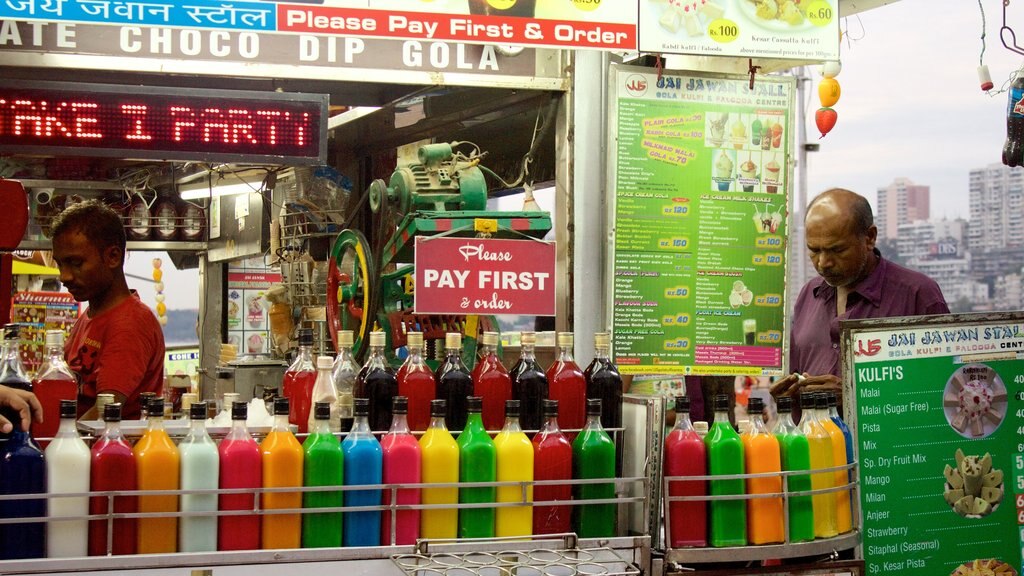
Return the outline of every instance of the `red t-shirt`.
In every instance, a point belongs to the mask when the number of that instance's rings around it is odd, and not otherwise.
[[[124,419],[138,419],[141,414],[139,397],[142,392],[153,392],[160,396],[162,391],[164,354],[165,350],[162,330],[154,314],[134,293],[115,307],[94,317],[84,313],[78,317],[65,347],[65,357],[70,367],[78,376],[81,384],[78,399],[79,417],[94,405],[98,392],[119,392],[127,398],[121,414]]]

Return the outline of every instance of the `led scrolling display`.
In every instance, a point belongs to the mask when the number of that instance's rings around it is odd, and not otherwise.
[[[84,156],[111,156],[135,159],[152,159],[310,164],[323,163],[326,155],[326,95],[272,93],[66,83],[24,82],[0,87],[0,151],[42,154],[70,154]]]

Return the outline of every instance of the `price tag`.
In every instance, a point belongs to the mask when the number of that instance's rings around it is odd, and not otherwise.
[[[826,0],[815,0],[808,5],[806,15],[808,19],[813,25],[821,27],[830,24],[834,17],[835,11],[831,4]]]
[[[739,34],[739,27],[734,21],[724,18],[720,18],[711,22],[708,27],[708,34],[711,39],[719,43],[728,43],[736,40]]]

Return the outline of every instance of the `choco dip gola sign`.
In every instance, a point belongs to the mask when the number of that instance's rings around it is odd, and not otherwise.
[[[415,310],[417,314],[509,314],[555,316],[555,244],[541,241],[467,238],[417,238],[415,245]]]

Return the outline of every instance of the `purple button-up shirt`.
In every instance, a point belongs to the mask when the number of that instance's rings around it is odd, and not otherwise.
[[[837,316],[836,299],[837,291],[820,277],[811,280],[802,289],[795,305],[790,344],[789,366],[791,372],[819,375],[830,374],[841,377],[840,341],[839,320],[927,315],[948,313],[949,309],[938,285],[924,274],[905,268],[883,258],[876,249],[879,261],[872,273],[851,290],[847,298],[846,312],[841,316]]]

